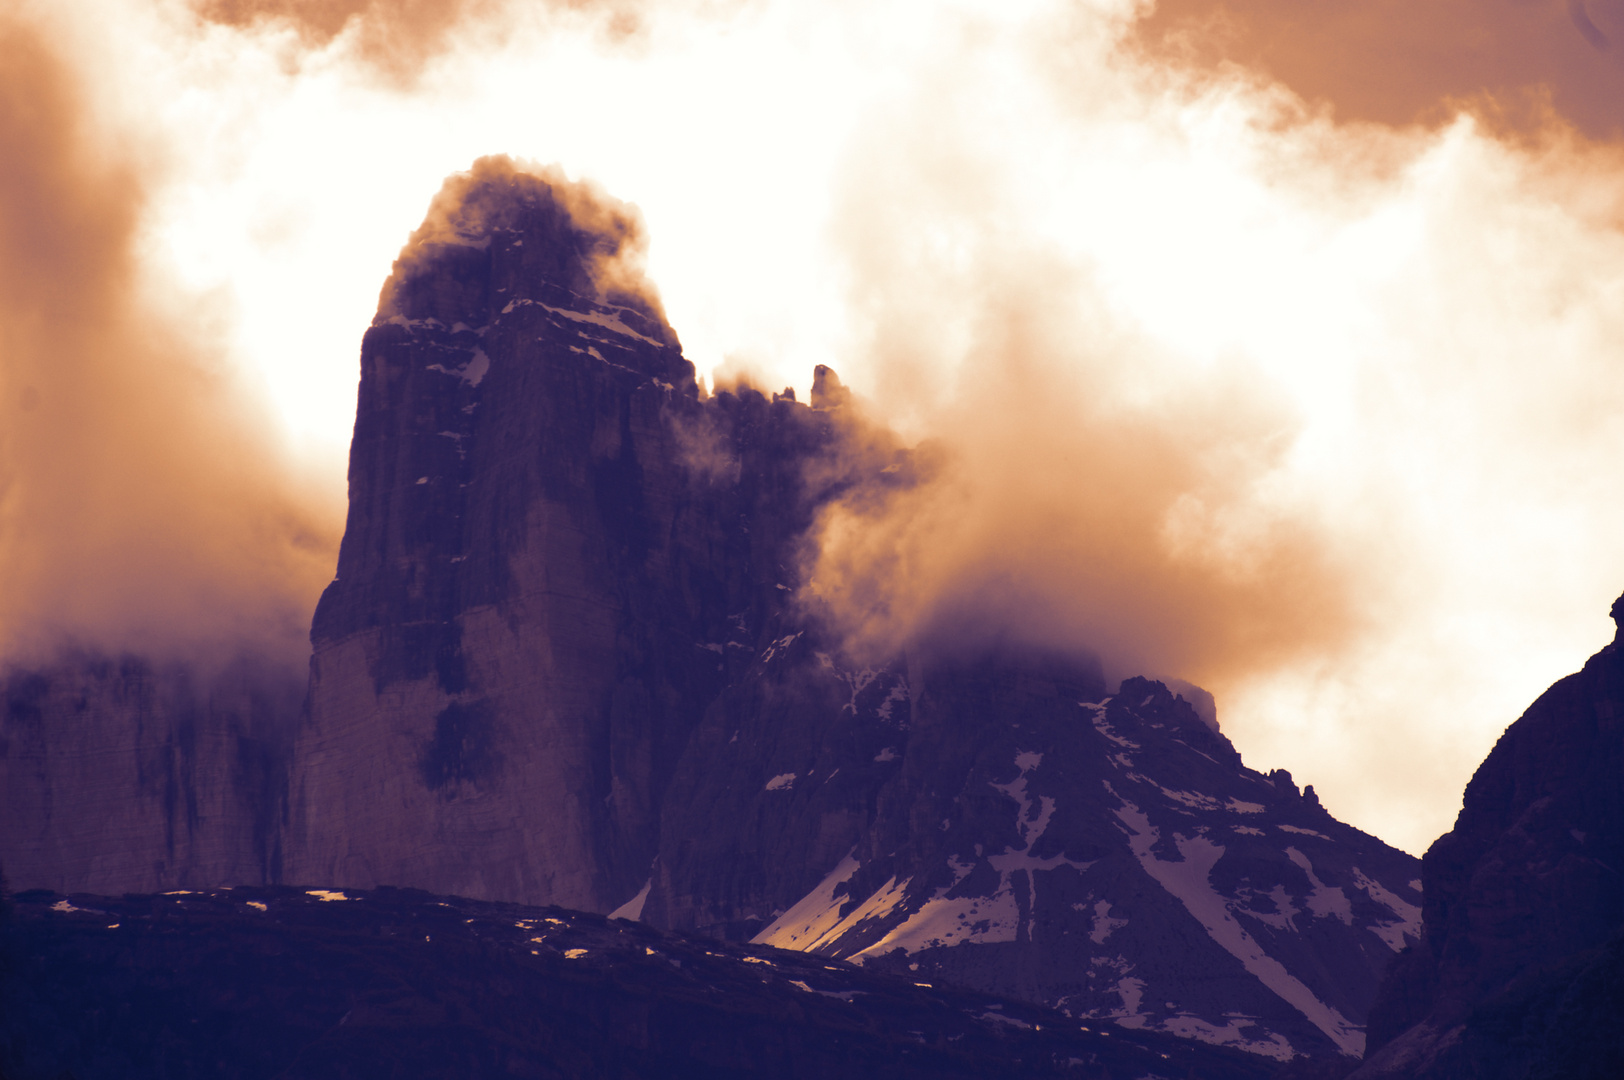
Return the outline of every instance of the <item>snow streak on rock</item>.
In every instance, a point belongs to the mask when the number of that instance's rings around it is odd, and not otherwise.
[[[1116,814],[1128,831],[1130,847],[1147,873],[1183,904],[1210,936],[1270,990],[1290,1004],[1350,1056],[1362,1055],[1364,1038],[1361,1028],[1322,1002],[1236,922],[1229,903],[1210,886],[1209,874],[1225,849],[1202,836],[1188,838],[1175,834],[1174,841],[1183,861],[1163,861],[1153,851],[1161,836],[1138,807],[1124,799]]]

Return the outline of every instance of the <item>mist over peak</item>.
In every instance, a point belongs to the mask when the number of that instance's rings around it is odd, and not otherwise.
[[[644,271],[648,238],[637,208],[616,200],[591,181],[568,181],[560,167],[528,165],[502,155],[479,158],[467,172],[451,175],[433,199],[424,221],[409,239],[381,292],[377,320],[435,318],[448,325],[460,322],[475,325],[498,296],[505,302],[538,300],[537,290],[549,285],[610,306],[630,308],[664,328],[666,324],[657,293]],[[449,263],[476,264],[495,259],[490,274],[445,273]],[[494,291],[490,297],[465,292],[479,285]]]
[[[0,78],[0,144],[6,148],[0,172],[0,661],[45,660],[64,647],[223,663],[240,651],[263,652],[297,668],[303,658],[307,608],[328,573],[336,536],[318,504],[300,491],[259,406],[221,354],[211,298],[200,295],[184,306],[154,294],[153,270],[144,259],[143,212],[148,194],[140,152],[109,136],[56,42],[37,27],[0,15],[7,64]]]

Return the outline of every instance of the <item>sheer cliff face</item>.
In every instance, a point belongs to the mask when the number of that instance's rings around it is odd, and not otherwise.
[[[299,672],[252,660],[207,668],[177,664],[159,665],[136,656],[69,655],[42,669],[11,671],[0,684],[0,858],[12,887],[105,893],[144,892],[271,880],[279,873],[288,766],[305,686]]]
[[[1423,859],[1425,940],[1395,963],[1371,1020],[1372,1056],[1361,1077],[1612,1076],[1624,1069],[1624,1030],[1617,1024],[1624,997],[1624,782],[1624,643],[1617,639],[1590,659],[1581,671],[1556,683],[1508,729],[1469,783],[1455,828],[1436,842]],[[1624,617],[1623,598],[1612,607],[1615,621]]]
[[[363,347],[358,414],[350,467],[351,505],[337,575],[315,613],[309,721],[299,743],[287,879],[352,885],[407,884],[460,894],[606,910],[629,898],[645,878],[657,843],[658,807],[689,734],[794,588],[795,544],[811,518],[802,468],[830,443],[830,420],[805,406],[748,392],[700,401],[691,367],[627,262],[637,235],[628,211],[588,191],[488,160],[454,184],[401,260]]]

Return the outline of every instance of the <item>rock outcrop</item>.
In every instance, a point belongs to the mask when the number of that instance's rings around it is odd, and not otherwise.
[[[658,845],[660,807],[675,764],[707,707],[747,663],[798,582],[796,549],[816,501],[808,467],[832,448],[835,425],[826,412],[748,391],[701,400],[692,369],[632,265],[638,230],[630,211],[586,189],[489,159],[449,187],[399,262],[363,348],[357,424],[350,464],[350,511],[336,575],[315,612],[309,722],[301,734],[292,804],[289,880],[350,885],[406,884],[458,894],[608,911],[637,892]]]
[[[1424,939],[1396,962],[1371,1019],[1371,1054],[1359,1077],[1610,1077],[1624,1074],[1624,643],[1617,637],[1578,672],[1554,684],[1504,734],[1467,786],[1457,824],[1431,847],[1423,859]],[[1623,597],[1611,610],[1615,620],[1624,620]]]
[[[788,634],[706,716],[668,794],[662,847],[640,915],[661,925],[756,941],[1042,1001],[1074,1016],[1169,1032],[1277,1057],[1359,1055],[1366,1011],[1395,952],[1419,936],[1417,860],[1337,821],[1283,773],[1266,776],[1246,769],[1231,745],[1161,683],[1131,678],[1109,696],[1096,666],[1023,652],[910,664],[905,670],[853,671]]]

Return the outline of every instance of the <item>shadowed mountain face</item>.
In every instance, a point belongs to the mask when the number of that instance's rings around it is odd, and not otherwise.
[[[275,879],[279,875],[290,760],[305,688],[301,671],[247,657],[223,666],[156,663],[142,657],[74,653],[42,669],[10,671],[0,681],[0,860],[13,884],[69,891],[145,891]]]
[[[251,784],[216,755],[193,787],[237,799],[237,862],[178,881],[129,870],[163,848],[156,823],[120,835],[121,863],[93,836],[73,850],[42,847],[43,831],[0,824],[15,885],[108,891],[280,881],[340,890],[403,886],[491,901],[565,905],[738,943],[753,941],[931,982],[947,981],[1040,1003],[1082,1022],[1183,1036],[1275,1058],[1356,1056],[1381,970],[1420,928],[1417,861],[1336,821],[1284,774],[1253,773],[1212,723],[1161,683],[1129,678],[1112,694],[1094,659],[985,642],[901,648],[888,661],[857,663],[801,599],[808,533],[821,505],[856,490],[910,484],[916,462],[888,433],[865,427],[833,373],[819,368],[810,405],[745,389],[704,397],[637,268],[636,216],[593,190],[489,158],[449,184],[398,263],[363,345],[347,526],[336,575],[315,612],[306,711],[271,742]],[[99,783],[135,785],[146,760],[123,748],[50,789],[68,798]],[[232,722],[220,711],[198,714],[196,745],[220,745]],[[28,705],[6,714],[0,766],[29,723]],[[115,871],[41,878],[50,859]],[[66,716],[72,679],[39,699]],[[112,710],[84,728],[128,726],[130,713]]]
[[[1395,963],[1371,1020],[1372,1055],[1358,1076],[1424,1078],[1616,1077],[1624,1074],[1624,648],[1617,639],[1591,658],[1582,670],[1552,685],[1503,736],[1469,783],[1455,828],[1432,845],[1422,862],[1426,894],[1423,940]],[[1623,597],[1613,607],[1614,620],[1624,620]]]

